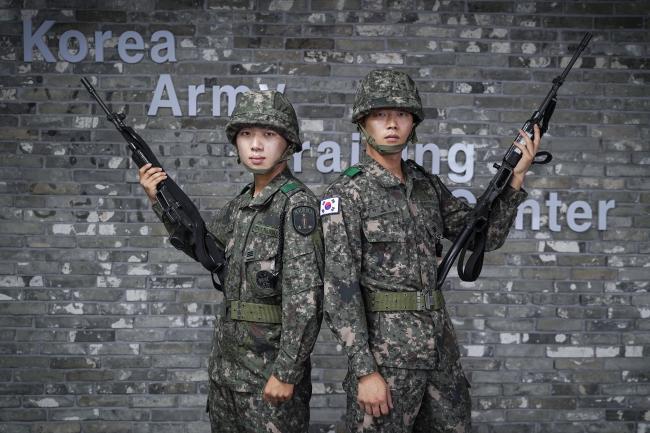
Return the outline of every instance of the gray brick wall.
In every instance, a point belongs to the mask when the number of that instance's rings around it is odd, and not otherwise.
[[[649,187],[650,137],[650,4],[646,1],[259,0],[140,0],[0,0],[0,433],[209,432],[204,410],[212,318],[221,300],[204,271],[171,248],[142,193],[123,142],[78,83],[81,75],[89,76],[115,108],[126,111],[128,124],[135,125],[176,179],[197,202],[207,218],[248,181],[225,142],[226,96],[213,105],[213,86],[285,86],[285,92],[296,105],[310,150],[303,152],[301,177],[318,191],[337,174],[318,171],[319,145],[330,140],[340,145],[342,169],[349,165],[354,129],[348,122],[355,86],[364,73],[381,65],[406,69],[419,83],[428,118],[418,132],[422,143],[433,143],[441,150],[440,172],[450,174],[447,149],[460,142],[476,148],[471,182],[455,186],[479,194],[491,177],[490,165],[500,159],[510,138],[540,101],[586,30],[594,33],[593,40],[560,92],[559,107],[544,146],[555,154],[553,164],[534,169],[525,186],[540,208],[539,229],[533,229],[527,214],[501,250],[489,254],[481,280],[472,284],[454,282],[447,296],[472,386],[476,433],[642,433],[650,431]],[[313,359],[312,431],[342,431],[344,361],[328,329],[323,329]],[[170,75],[182,114],[175,117],[169,107],[147,116],[156,86],[163,75]],[[89,52],[83,60],[64,60],[58,41],[70,29],[82,33]],[[175,62],[153,62],[151,34],[164,29],[174,34]],[[48,62],[39,48],[28,62],[23,43],[48,19],[56,22],[44,37],[56,61]],[[135,30],[145,43],[141,61],[129,64],[118,53],[120,34]],[[584,232],[570,229],[566,214],[580,200],[592,209],[591,227]],[[190,115],[189,87],[203,84],[207,93],[198,96],[197,115]],[[110,31],[100,63],[96,61],[95,31]],[[603,218],[608,227],[598,230],[599,202],[616,201]],[[79,45],[79,33],[67,33],[72,45]],[[24,36],[24,17],[33,28]]]

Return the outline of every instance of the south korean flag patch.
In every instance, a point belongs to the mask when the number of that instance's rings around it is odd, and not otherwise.
[[[320,209],[320,216],[331,214],[335,214],[339,212],[339,197],[332,197],[330,198],[326,198],[321,200]]]

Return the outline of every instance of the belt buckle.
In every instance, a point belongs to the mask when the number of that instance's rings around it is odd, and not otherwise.
[[[432,309],[433,301],[432,292],[431,290],[427,290],[423,292],[424,298],[425,307],[426,311],[431,311]]]

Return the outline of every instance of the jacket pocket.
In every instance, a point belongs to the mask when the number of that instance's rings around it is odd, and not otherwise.
[[[267,236],[258,234],[245,251],[245,260],[247,284],[255,298],[267,298],[280,295],[279,281],[280,263],[283,257],[278,257],[280,240],[276,237]]]

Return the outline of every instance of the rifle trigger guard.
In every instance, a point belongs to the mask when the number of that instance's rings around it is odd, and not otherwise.
[[[543,165],[548,163],[552,160],[552,156],[550,152],[546,151],[541,151],[537,152],[533,160],[533,164]],[[545,159],[538,159],[540,158],[544,157],[543,158]]]

